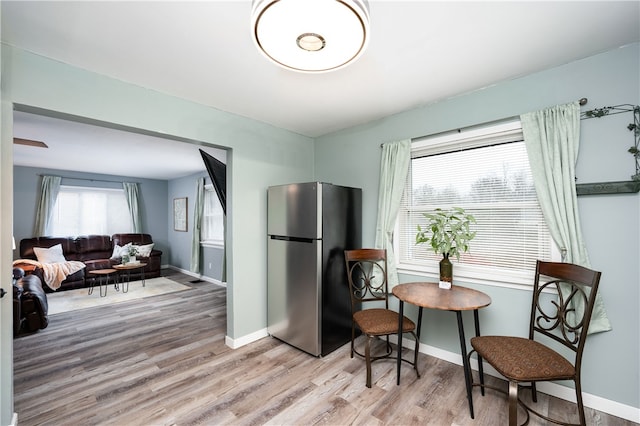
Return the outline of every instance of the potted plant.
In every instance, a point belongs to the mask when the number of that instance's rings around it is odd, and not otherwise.
[[[135,263],[136,261],[136,257],[138,253],[138,249],[136,246],[132,245],[130,245],[127,250],[127,251],[129,258],[127,262],[122,262],[125,263]]]
[[[442,254],[443,258],[439,263],[440,283],[441,288],[450,288],[452,281],[452,265],[449,258],[453,254],[458,261],[461,253],[469,251],[469,242],[475,237],[476,232],[471,230],[471,224],[476,223],[474,216],[465,212],[464,208],[454,207],[448,210],[437,209],[432,213],[423,213],[428,222],[425,230],[419,225],[417,226],[418,232],[416,235],[416,244],[428,243],[433,251],[437,254]]]

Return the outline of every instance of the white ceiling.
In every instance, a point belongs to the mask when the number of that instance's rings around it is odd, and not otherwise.
[[[569,62],[640,40],[640,1],[503,1],[497,2],[475,1],[370,1],[371,37],[367,50],[355,63],[337,71],[320,74],[303,74],[283,69],[267,61],[255,48],[250,37],[251,0],[219,1],[1,1],[2,15],[2,41],[62,62],[270,124],[307,136],[316,137]],[[30,137],[17,132],[26,131],[17,119],[14,136]]]
[[[199,149],[204,150],[226,164],[226,152],[222,150],[175,140],[166,139],[112,128],[19,111],[14,111],[14,137],[45,142],[48,149],[14,144],[14,165],[112,175],[152,179],[170,180],[206,170]]]

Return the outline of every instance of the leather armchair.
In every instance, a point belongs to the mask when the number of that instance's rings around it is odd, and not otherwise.
[[[14,302],[14,336],[20,334],[20,332],[33,332],[48,327],[48,303],[46,294],[42,287],[42,283],[40,279],[37,275],[24,275],[24,271],[19,268],[14,268],[14,280],[13,284]]]
[[[13,332],[14,336],[18,335],[21,329],[22,322],[21,309],[21,299],[23,291],[21,286],[17,285],[17,281],[24,276],[24,271],[19,268],[14,268],[13,271],[12,283],[13,291]]]

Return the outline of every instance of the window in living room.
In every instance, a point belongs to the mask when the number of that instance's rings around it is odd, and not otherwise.
[[[53,212],[48,235],[65,236],[92,235],[90,234],[109,235],[117,233],[127,233],[132,232],[132,223],[124,191],[122,189],[70,186],[62,185],[60,189]]]
[[[395,241],[399,272],[437,274],[440,256],[433,253],[427,244],[415,245],[415,238],[418,224],[424,227],[427,222],[422,213],[431,212],[438,208],[462,207],[478,220],[474,227],[478,235],[470,242],[470,251],[462,255],[455,265],[454,274],[459,279],[490,283],[529,284],[537,259],[557,259],[557,251],[550,235],[537,200],[519,120],[503,123],[417,139],[412,142],[412,155],[407,182],[398,218]]]
[[[224,246],[224,216],[222,207],[215,191],[213,185],[205,185],[204,200],[202,223],[202,233],[201,242],[203,245],[220,247]]]

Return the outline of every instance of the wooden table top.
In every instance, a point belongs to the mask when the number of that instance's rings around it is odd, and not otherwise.
[[[99,269],[95,270],[89,271],[90,274],[101,275],[109,275],[109,274],[117,272],[116,269]]]
[[[113,265],[113,268],[120,270],[134,269],[141,268],[147,265],[147,263],[131,263],[129,264],[121,264]]]
[[[460,286],[452,285],[451,289],[440,289],[438,283],[428,282],[413,282],[396,285],[392,291],[397,298],[405,302],[421,307],[434,309],[454,311],[473,310],[488,306],[491,302],[491,298],[486,294],[480,291]]]

